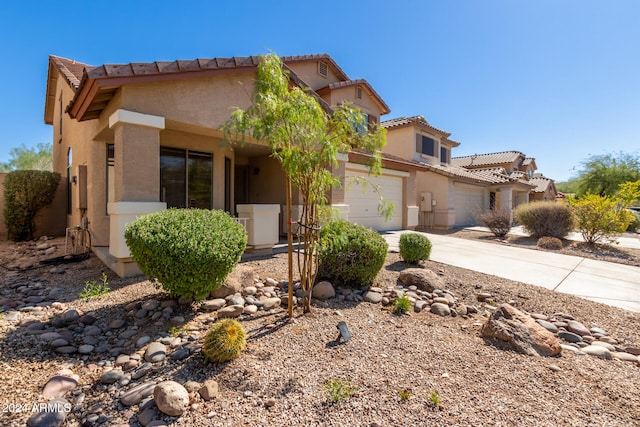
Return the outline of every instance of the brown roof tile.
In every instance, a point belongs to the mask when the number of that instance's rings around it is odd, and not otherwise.
[[[535,192],[539,192],[544,193],[554,182],[552,179],[545,177],[541,175],[534,175],[530,180],[529,182],[537,187],[531,191]]]
[[[421,115],[409,117],[401,117],[393,119],[382,121],[381,126],[389,129],[398,127],[402,127],[410,125],[416,125],[424,127],[434,131],[448,138],[451,134],[447,132],[437,128],[433,126]],[[448,140],[455,143],[459,145],[456,141]]]
[[[382,114],[386,114],[391,111],[388,106],[380,96],[373,88],[365,79],[358,79],[352,80],[340,81],[332,83],[325,87],[317,90],[316,92],[321,95],[332,90],[348,87],[357,86],[359,85],[364,86],[366,91],[378,102],[381,109]]]
[[[79,87],[85,68],[91,68],[89,65],[65,58],[53,55],[49,55],[50,62],[54,64],[70,85],[75,91]]]
[[[470,155],[471,156],[454,157],[451,159],[451,163],[456,166],[467,167],[484,166],[497,165],[514,162],[519,158],[525,159],[524,154],[518,151],[504,151],[504,152]]]

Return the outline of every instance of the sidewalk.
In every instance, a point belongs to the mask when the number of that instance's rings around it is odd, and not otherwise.
[[[428,237],[433,245],[430,260],[542,287],[552,290],[565,293],[636,312],[640,312],[640,267],[631,266],[542,251],[535,250],[427,233],[422,233]],[[397,231],[382,234],[389,244],[389,250],[398,250],[399,238],[404,231]]]

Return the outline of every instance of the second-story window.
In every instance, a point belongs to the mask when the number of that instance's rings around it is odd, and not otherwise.
[[[449,162],[449,158],[450,154],[449,153],[449,149],[445,147],[441,147],[440,150],[440,162],[446,164],[450,163]]]
[[[416,152],[428,156],[435,157],[436,149],[436,141],[433,139],[424,135],[417,135],[416,142]]]

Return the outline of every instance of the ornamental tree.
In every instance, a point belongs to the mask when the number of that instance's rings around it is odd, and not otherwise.
[[[370,173],[379,174],[381,170],[381,160],[380,151],[386,142],[384,129],[377,127],[370,129],[364,114],[346,103],[333,107],[328,106],[308,89],[292,83],[288,70],[277,55],[269,54],[262,57],[258,68],[252,105],[245,110],[237,108],[223,127],[228,141],[243,143],[248,136],[267,143],[271,149],[271,155],[279,161],[287,178],[287,208],[289,248],[289,316],[293,317],[293,273],[291,218],[291,190],[294,185],[302,197],[302,211],[300,217],[295,219],[298,224],[298,270],[304,295],[303,302],[304,313],[310,311],[311,292],[317,273],[321,208],[326,205],[328,192],[332,187],[341,185],[339,178],[332,175],[332,168],[337,166],[337,156],[354,148],[362,149],[371,154]]]

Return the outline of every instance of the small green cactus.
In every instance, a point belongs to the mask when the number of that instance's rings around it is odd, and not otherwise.
[[[225,319],[215,323],[211,328],[207,334],[204,341],[203,350],[205,357],[205,362],[218,363],[223,363],[231,360],[238,356],[245,347],[246,343],[245,331],[241,323],[234,319]]]

